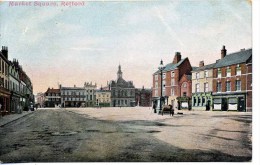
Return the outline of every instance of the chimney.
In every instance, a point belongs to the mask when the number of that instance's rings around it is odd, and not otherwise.
[[[173,60],[173,64],[177,64],[181,59],[181,53],[180,52],[176,52]]]
[[[203,67],[204,65],[204,61],[200,61],[199,63],[199,67]]]
[[[245,48],[244,48],[239,51],[245,51]]]
[[[7,60],[8,58],[8,47],[4,46],[2,46],[2,53]]]
[[[226,51],[225,47],[224,45],[221,51],[221,59],[223,59],[226,55],[227,49]]]

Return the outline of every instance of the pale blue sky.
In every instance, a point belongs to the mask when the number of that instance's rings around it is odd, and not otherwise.
[[[48,87],[56,88],[58,82],[66,86],[82,86],[85,81],[97,82],[98,86],[105,85],[107,81],[116,79],[116,73],[120,62],[124,79],[133,81],[136,87],[144,86],[148,88],[152,87],[152,75],[156,70],[162,58],[165,63],[170,63],[176,51],[180,51],[183,57],[189,57],[192,66],[198,66],[200,60],[204,60],[205,64],[213,63],[220,58],[220,50],[224,44],[229,54],[244,48],[252,48],[252,24],[251,20],[252,6],[247,0],[184,0],[176,1],[128,2],[88,2],[82,7],[36,7],[32,6],[26,7],[9,7],[7,2],[0,3],[0,19],[1,29],[0,44],[9,48],[9,59],[17,58],[33,82],[34,93],[45,92]]]

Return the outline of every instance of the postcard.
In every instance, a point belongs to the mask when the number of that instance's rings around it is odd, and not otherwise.
[[[252,113],[253,87],[252,0],[214,0],[134,1],[74,1],[0,1],[0,8],[0,111],[0,163],[97,162],[247,162],[252,162]]]

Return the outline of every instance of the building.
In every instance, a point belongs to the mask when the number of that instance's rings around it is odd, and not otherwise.
[[[116,81],[112,80],[110,85],[111,89],[111,98],[112,106],[115,107],[131,107],[135,106],[135,88],[132,81],[125,81],[123,78],[123,72],[121,71],[121,67],[119,64],[117,75],[117,79]]]
[[[44,107],[61,107],[61,93],[60,89],[58,89],[48,88],[44,95],[45,100],[44,101]],[[42,99],[41,97],[40,99]]]
[[[85,82],[84,84],[84,88],[86,92],[86,104],[85,102],[86,107],[92,107],[96,105],[96,100],[95,96],[96,97],[95,93],[97,86],[96,82],[95,84],[92,84],[92,82]]]
[[[144,87],[140,89],[136,88],[135,91],[135,97],[136,106],[148,107],[152,106],[152,89],[145,89]]]
[[[18,61],[15,58],[12,63],[12,61],[9,61],[10,64],[9,69],[9,89],[11,93],[10,102],[10,108],[12,113],[22,113],[22,108],[20,100],[21,96],[20,86],[19,69]]]
[[[198,68],[193,69],[192,74],[192,109],[197,110],[212,110],[212,94],[213,88],[212,90],[213,84],[213,68],[215,65],[215,63],[207,65],[204,65],[204,61],[200,61],[199,66]]]
[[[37,95],[35,97],[36,106],[37,108],[41,108],[44,107],[45,102],[46,98],[45,97],[45,93],[39,92],[41,93],[37,93]]]
[[[86,105],[86,94],[87,96],[86,89],[83,87],[76,87],[74,84],[74,87],[62,87],[60,84],[61,100],[61,106],[64,107],[85,107]]]
[[[101,88],[102,89],[98,90],[95,91],[96,95],[96,105],[102,107],[110,107],[111,105],[111,91],[109,90],[104,90]]]
[[[214,67],[213,72],[213,110],[232,111],[244,111],[248,112],[252,111],[252,49],[246,49],[248,50],[243,49],[240,51],[227,55],[226,52],[227,52],[224,45],[221,51],[221,59],[219,59]]]
[[[8,48],[4,46],[2,46],[2,50],[0,52],[0,107],[1,115],[9,114],[10,112],[10,100],[11,94],[9,90],[9,69],[8,52]]]
[[[160,70],[156,71],[153,75],[153,85],[152,92],[153,102],[156,106],[157,112],[159,112],[160,106],[160,102],[162,102],[162,104],[170,104],[174,106],[172,107],[177,107],[180,109],[182,108],[181,105],[186,106],[186,104],[190,104],[191,96],[191,74],[192,68],[190,64],[189,60],[187,57],[183,59],[182,60],[181,53],[176,51],[173,61],[162,67],[162,74]],[[162,96],[161,94],[162,91]],[[159,100],[161,99],[162,101]],[[187,107],[182,107],[185,108]]]

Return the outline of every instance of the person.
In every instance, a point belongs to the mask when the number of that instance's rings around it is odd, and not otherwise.
[[[153,105],[154,113],[156,113],[156,105],[154,101]]]

